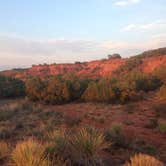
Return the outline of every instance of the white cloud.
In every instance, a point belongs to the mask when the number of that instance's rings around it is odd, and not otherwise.
[[[142,24],[138,25],[134,24],[130,24],[122,28],[122,31],[126,31],[139,30],[146,30],[157,29],[161,29],[162,28],[163,29],[164,28],[165,30],[166,26],[166,20],[157,20],[157,21],[150,23]]]
[[[139,3],[141,0],[118,0],[114,2],[114,5],[119,6],[126,6],[126,5]]]

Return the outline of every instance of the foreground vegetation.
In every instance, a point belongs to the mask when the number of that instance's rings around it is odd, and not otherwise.
[[[97,115],[93,115],[90,111],[84,111],[79,113],[79,117],[74,116],[74,118],[70,117],[70,111],[67,116],[64,112],[56,109],[22,100],[17,100],[16,102],[10,101],[2,101],[0,104],[0,161],[1,165],[10,164],[18,166],[36,166],[41,165],[45,166],[64,165],[83,165],[87,166],[96,165],[112,165],[117,166],[121,165],[134,166],[139,163],[143,162],[151,163],[152,166],[163,165],[159,160],[164,159],[159,155],[163,153],[157,150],[155,146],[141,139],[137,136],[129,137],[123,128],[124,125],[129,126],[133,126],[130,122],[125,120],[123,124],[117,121],[106,128],[96,128],[93,124],[95,123],[103,125],[106,123],[108,115],[104,111],[103,105],[95,105],[103,110],[102,114],[99,116],[98,110],[92,112]],[[149,124],[144,127],[152,132],[154,130],[164,136],[164,130],[160,129],[161,118],[163,119],[164,110],[166,107],[162,104],[153,106],[153,110],[156,111],[157,124],[149,120]],[[128,111],[134,110],[139,106],[133,106],[125,105],[120,109],[126,114],[135,114]],[[117,155],[121,155],[122,159],[118,161],[115,160]],[[84,123],[88,118],[95,122],[88,123]],[[109,160],[104,157],[106,154],[110,156]],[[100,116],[104,119],[95,119],[100,118]],[[137,156],[132,157],[135,153]],[[110,108],[109,104],[107,108]],[[111,111],[113,108],[111,105]],[[78,110],[74,111],[78,113]]]
[[[123,65],[122,65],[109,76],[107,78],[99,77],[93,78],[83,77],[78,77],[76,73],[65,73],[62,75],[50,76],[52,75],[45,76],[41,76],[27,77],[22,81],[18,79],[4,76],[0,76],[0,98],[6,98],[27,96],[29,100],[36,102],[36,101],[47,104],[62,104],[71,102],[75,101],[90,102],[119,103],[123,103],[122,104],[134,101],[138,101],[144,98],[146,93],[150,91],[160,90],[158,95],[161,99],[165,100],[166,98],[165,94],[166,90],[166,65],[164,64],[156,69],[151,73],[147,74],[143,73],[140,66],[145,58],[160,56],[164,56],[166,52],[166,48],[162,48],[156,50],[148,51],[136,56],[127,59]],[[112,54],[114,55],[109,55],[109,59],[120,58],[120,55],[116,54]]]
[[[166,161],[166,143],[165,145],[166,124],[166,66],[164,65],[149,74],[145,74],[139,69],[139,65],[143,62],[141,58],[154,56],[152,51],[149,55],[146,51],[144,54],[131,58],[108,78],[81,78],[71,73],[70,75],[66,74],[62,75],[42,77],[33,77],[27,78],[23,81],[18,79],[4,76],[0,76],[0,165],[29,166],[103,166],[163,166]],[[160,53],[165,54],[164,50],[157,50],[157,57]],[[118,58],[111,55],[109,58]]]

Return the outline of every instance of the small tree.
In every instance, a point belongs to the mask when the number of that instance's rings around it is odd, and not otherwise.
[[[110,54],[108,55],[108,59],[114,59],[119,58],[117,59],[121,58],[120,54],[114,53],[116,54]]]

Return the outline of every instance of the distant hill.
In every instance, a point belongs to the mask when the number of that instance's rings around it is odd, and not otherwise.
[[[40,77],[47,76],[63,74],[69,74],[73,73],[81,77],[89,77],[93,78],[100,77],[104,77],[111,76],[114,72],[118,71],[119,72],[123,72],[136,69],[141,71],[145,73],[150,73],[162,65],[166,65],[166,47],[164,48],[158,48],[160,49],[146,51],[141,54],[128,58],[110,58],[101,60],[97,60],[88,62],[78,62],[71,64],[52,64],[34,65],[30,68],[26,69],[16,69],[4,71],[0,72],[0,74],[8,76],[16,77],[17,78],[24,79],[28,77],[29,76],[42,76]]]

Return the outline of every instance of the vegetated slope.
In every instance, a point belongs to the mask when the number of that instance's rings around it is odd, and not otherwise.
[[[136,56],[134,56],[130,58],[113,58],[101,60],[92,61],[88,62],[77,62],[73,64],[53,64],[33,65],[31,68],[27,69],[17,69],[5,71],[4,71],[0,73],[9,76],[11,76],[23,79],[27,77],[28,76],[45,76],[63,74],[70,74],[72,73],[78,75],[78,76],[95,78],[98,77],[105,77],[109,76],[114,72],[118,70],[123,71],[121,70],[126,71],[136,69],[146,73],[150,73],[162,65],[166,64],[166,48],[159,48],[161,49],[147,51],[140,54]]]

